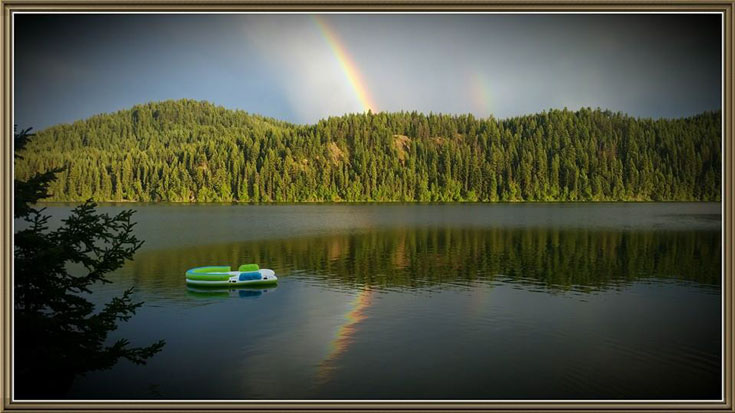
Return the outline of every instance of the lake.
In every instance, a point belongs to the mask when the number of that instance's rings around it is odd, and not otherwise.
[[[97,287],[92,299],[101,304],[132,285],[145,305],[110,338],[127,337],[137,346],[165,338],[167,346],[143,367],[124,361],[109,370],[91,373],[75,381],[69,399],[204,399],[321,400],[328,399],[431,400],[626,399],[721,399],[721,216],[719,203],[612,203],[606,204],[400,204],[210,205],[145,204],[103,205],[98,209],[111,213],[134,207],[137,237],[146,241],[133,260],[109,277],[114,283]],[[252,262],[276,271],[280,284],[270,289],[188,289],[183,274],[188,268],[215,264],[236,266]],[[70,213],[70,205],[49,205],[47,211],[57,221]]]

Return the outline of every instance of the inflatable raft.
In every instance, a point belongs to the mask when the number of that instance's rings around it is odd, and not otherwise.
[[[186,281],[188,285],[203,287],[204,286],[220,287],[229,286],[264,286],[277,284],[277,278],[273,270],[267,269],[259,269],[258,264],[246,264],[240,266],[238,271],[231,271],[231,266],[212,266],[200,267],[189,269],[186,273]]]

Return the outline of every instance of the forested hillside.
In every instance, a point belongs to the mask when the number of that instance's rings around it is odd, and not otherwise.
[[[33,173],[59,167],[64,169],[50,188],[53,201],[79,201],[91,198],[100,201],[303,201],[444,201],[719,200],[721,160],[720,112],[708,112],[689,118],[662,120],[639,119],[607,111],[584,109],[578,111],[558,110],[504,120],[407,112],[354,114],[322,120],[317,125],[296,125],[188,99],[146,104],[43,130],[29,143],[14,166],[17,177],[23,180]]]

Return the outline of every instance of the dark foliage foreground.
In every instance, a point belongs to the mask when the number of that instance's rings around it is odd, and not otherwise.
[[[64,398],[75,377],[90,371],[109,368],[123,358],[141,364],[163,348],[164,342],[160,341],[146,347],[134,347],[126,339],[108,340],[110,333],[116,329],[119,322],[128,320],[142,304],[132,300],[132,288],[125,291],[121,297],[114,298],[99,311],[82,295],[91,293],[91,285],[98,283],[110,283],[104,275],[121,267],[142,244],[133,233],[132,210],[126,210],[114,216],[96,213],[94,203],[89,201],[75,208],[58,229],[49,229],[48,216],[43,215],[43,210],[32,207],[38,200],[48,196],[48,187],[58,171],[53,170],[15,183],[15,219],[27,222],[26,228],[15,232],[14,299],[14,329],[15,399],[43,399]],[[16,149],[23,149],[31,135],[27,129],[16,134]]]

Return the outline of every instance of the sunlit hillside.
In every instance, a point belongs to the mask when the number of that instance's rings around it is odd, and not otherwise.
[[[15,164],[16,177],[24,179],[37,172],[61,167],[49,201],[79,201],[91,198],[99,201],[250,202],[325,201],[503,201],[720,200],[721,113],[707,112],[689,118],[650,120],[602,110],[557,110],[504,120],[478,119],[470,115],[427,115],[413,112],[353,114],[322,120],[315,125],[296,125],[196,101],[180,100],[150,103],[68,124],[55,126],[39,132]]]

